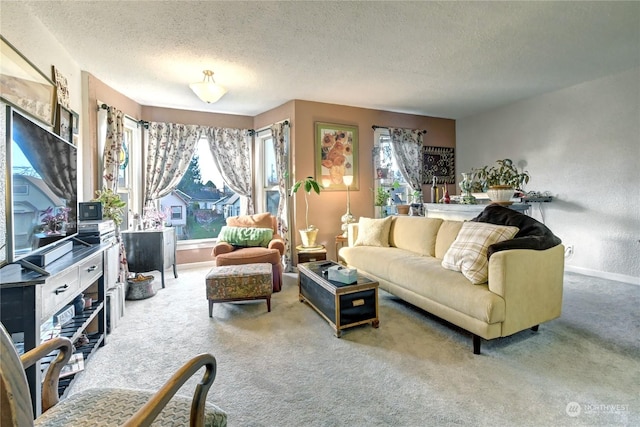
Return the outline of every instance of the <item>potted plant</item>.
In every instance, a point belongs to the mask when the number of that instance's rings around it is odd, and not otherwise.
[[[485,166],[479,169],[474,169],[473,171],[481,182],[484,188],[487,188],[487,196],[495,203],[510,204],[510,200],[516,189],[520,189],[525,184],[529,182],[530,177],[527,171],[519,172],[511,159],[497,160],[495,165],[491,166]]]
[[[119,195],[110,189],[96,190],[96,197],[91,201],[100,202],[102,203],[103,217],[114,221],[117,231],[119,227],[123,220],[124,208],[127,204],[123,201],[122,201]]]
[[[296,182],[291,189],[291,195],[295,194],[300,188],[304,188],[304,193],[306,209],[305,214],[305,220],[306,228],[299,230],[304,247],[314,247],[318,231],[318,230],[314,225],[310,225],[308,219],[309,206],[308,205],[308,195],[313,191],[319,195],[322,187],[314,178],[310,176]]]

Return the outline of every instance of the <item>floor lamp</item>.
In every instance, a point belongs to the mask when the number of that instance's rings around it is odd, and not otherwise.
[[[343,232],[342,235],[344,237],[348,237],[348,224],[356,222],[355,217],[351,214],[350,209],[350,186],[353,182],[353,175],[343,175],[343,182],[347,188],[347,209],[345,214],[341,218],[342,225],[341,228]]]

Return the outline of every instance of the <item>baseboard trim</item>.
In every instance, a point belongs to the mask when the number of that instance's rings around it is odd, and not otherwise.
[[[565,265],[565,271],[572,272],[589,276],[601,278],[635,285],[640,286],[640,277],[636,277],[614,273],[606,272],[585,268]]]

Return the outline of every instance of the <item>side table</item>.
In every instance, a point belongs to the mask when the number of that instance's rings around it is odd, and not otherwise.
[[[296,249],[298,258],[297,263],[303,263],[317,261],[321,261],[326,260],[326,249],[323,244],[316,247],[308,248],[300,245],[296,247]]]
[[[340,261],[338,253],[339,249],[344,246],[348,243],[348,237],[344,236],[341,234],[336,236],[335,241],[335,246],[336,262],[340,263]]]

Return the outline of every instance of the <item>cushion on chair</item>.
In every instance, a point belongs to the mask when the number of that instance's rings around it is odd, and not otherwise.
[[[249,215],[245,215],[229,217],[226,219],[226,223],[228,226],[239,227],[248,227],[265,228],[269,228],[273,229],[272,215],[268,212],[264,213]]]
[[[259,247],[250,247],[238,249],[232,252],[221,254],[216,256],[216,266],[231,265],[259,263],[281,264],[280,252],[276,249],[270,249]]]
[[[243,227],[223,226],[220,231],[218,238],[218,242],[227,242],[234,246],[247,247],[268,247],[269,244],[273,236],[273,230],[269,228]]]
[[[118,426],[124,423],[152,397],[154,393],[146,391],[121,389],[102,388],[87,390],[64,399],[35,420],[35,426],[46,426],[65,427],[71,425],[99,425]],[[180,427],[189,425],[190,410],[192,399],[181,396],[174,396],[151,425],[155,427]],[[211,403],[205,402],[205,426],[225,427],[227,423],[227,417],[226,413]]]

